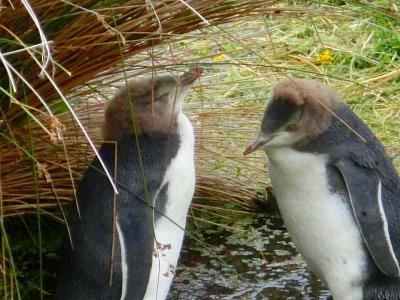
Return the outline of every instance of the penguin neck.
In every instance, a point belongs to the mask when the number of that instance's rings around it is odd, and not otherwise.
[[[296,170],[294,169],[304,170],[310,162],[314,159],[322,160],[327,161],[327,155],[323,154],[317,154],[300,151],[289,146],[284,146],[280,147],[272,147],[265,150],[271,164],[273,164],[275,167],[282,168],[289,170]]]
[[[278,147],[270,147],[266,149],[265,148],[265,153],[266,153],[270,161],[271,161],[278,164],[283,163],[289,159],[290,159],[290,155],[294,152],[299,152],[294,149],[288,146],[280,146]]]
[[[192,125],[190,121],[181,109],[180,109],[177,115],[177,132],[180,138],[180,142],[186,147],[191,150],[194,146],[194,138],[193,129]]]
[[[164,201],[160,210],[162,213],[155,220],[154,232],[156,241],[155,248],[155,252],[159,255],[153,257],[153,261],[146,293],[143,299],[166,299],[173,276],[169,274],[173,273],[176,267],[182,243],[187,213],[193,195],[195,183],[194,156],[194,137],[192,125],[184,113],[180,110],[177,115],[177,134],[180,140],[178,150],[168,165],[159,192],[164,191]],[[159,250],[159,244],[164,245],[169,245],[169,249],[163,250]],[[167,274],[161,277],[160,274]]]

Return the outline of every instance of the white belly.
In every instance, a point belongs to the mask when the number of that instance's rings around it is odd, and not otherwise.
[[[329,191],[325,166],[326,156],[304,153],[289,149],[280,149],[276,151],[267,152],[270,159],[269,165],[271,180],[277,199],[279,208],[290,235],[294,243],[312,269],[328,286],[332,293],[334,299],[347,300],[353,300],[362,299],[362,289],[363,273],[365,266],[366,256],[361,236],[352,215],[351,209],[340,196]]]
[[[168,188],[167,192],[168,202],[165,207],[164,216],[159,217],[154,225],[156,240],[152,266],[148,287],[144,299],[147,300],[162,300],[166,298],[173,278],[183,240],[187,213],[193,196],[195,184],[194,153],[194,141],[193,130],[190,122],[182,112],[178,118],[178,128],[180,135],[181,143],[177,155],[171,162],[167,170],[163,181],[168,184]]]

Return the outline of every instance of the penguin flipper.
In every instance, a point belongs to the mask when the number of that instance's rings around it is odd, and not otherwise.
[[[350,159],[346,160],[340,160],[334,164],[338,168],[344,179],[355,218],[364,241],[375,263],[382,272],[387,276],[396,277],[400,277],[400,268],[399,263],[393,248],[389,233],[387,220],[382,202],[382,188],[381,179],[376,171],[372,169],[360,166]]]
[[[143,298],[146,292],[149,281],[154,247],[154,239],[152,217],[152,210],[144,204],[136,200],[139,204],[135,207],[124,207],[117,215],[116,225],[117,237],[119,241],[121,254],[122,280],[122,294],[121,299],[139,300]]]

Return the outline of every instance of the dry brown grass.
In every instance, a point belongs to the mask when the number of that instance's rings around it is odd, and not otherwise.
[[[0,68],[0,85],[3,89],[0,94],[2,119],[0,124],[2,145],[0,152],[2,215],[8,217],[27,212],[38,211],[59,218],[59,214],[53,215],[65,201],[72,201],[75,190],[75,180],[93,156],[74,117],[69,113],[53,116],[43,103],[50,105],[62,97],[51,82],[52,77],[62,93],[69,93],[68,102],[80,106],[76,113],[93,140],[99,143],[99,129],[102,119],[102,105],[92,99],[103,96],[96,89],[106,89],[121,77],[121,69],[131,77],[145,72],[141,69],[132,72],[132,67],[140,65],[151,67],[152,59],[147,55],[135,55],[149,48],[151,53],[156,45],[181,38],[186,33],[222,23],[228,23],[246,16],[274,13],[272,6],[280,1],[227,0],[221,1],[190,1],[189,7],[182,1],[88,1],[82,0],[73,2],[61,0],[52,1],[32,0],[30,2],[51,45],[52,61],[47,68],[50,78],[39,79],[41,47],[25,51],[29,46],[41,44],[38,32],[22,3],[9,3],[0,9],[0,30],[3,40],[2,53],[14,53],[7,56],[8,61],[31,86],[27,86],[17,75],[13,74],[18,90],[13,94],[5,68]],[[205,187],[218,179],[209,174],[207,180],[198,179],[205,184],[201,190],[208,196],[211,189]],[[134,56],[127,64],[126,58]],[[66,110],[61,100],[61,106]]]
[[[201,64],[207,69],[205,77],[200,79],[190,96],[185,108],[196,128],[197,182],[197,191],[194,207],[206,204],[209,209],[231,208],[233,202],[246,211],[254,209],[254,198],[268,183],[265,167],[267,163],[261,154],[244,159],[241,155],[242,149],[258,125],[269,89],[279,80],[288,76],[302,76],[319,78],[338,88],[346,99],[365,97],[376,104],[382,93],[398,75],[395,61],[386,68],[377,68],[365,54],[356,52],[357,44],[367,48],[365,44],[372,29],[366,29],[362,32],[341,32],[345,27],[336,30],[334,21],[350,21],[357,14],[348,10],[326,7],[315,9],[292,8],[286,9],[268,7],[264,1],[214,1],[214,6],[201,2],[190,2],[195,10],[214,25],[247,16],[273,13],[284,22],[275,19],[247,18],[232,25],[218,26],[205,30],[206,24],[192,12],[182,9],[180,1],[169,1],[168,9],[157,1],[154,11],[144,4],[139,5],[129,1],[113,9],[101,8],[85,11],[79,8],[72,8],[72,19],[62,22],[57,31],[50,31],[49,37],[54,40],[54,59],[73,75],[56,68],[55,79],[63,91],[69,91],[68,100],[75,108],[79,118],[97,145],[101,143],[100,130],[102,119],[102,103],[111,97],[116,88],[127,79],[155,72],[176,72],[195,64]],[[73,116],[66,112],[51,118],[45,113],[37,114],[34,109],[44,110],[42,104],[25,89],[29,110],[40,116],[47,131],[31,120],[31,133],[24,119],[16,117],[25,114],[17,103],[3,110],[6,117],[2,125],[12,129],[3,131],[10,141],[3,137],[4,145],[0,151],[2,166],[2,185],[3,213],[5,217],[36,211],[38,197],[40,211],[58,218],[60,203],[72,202],[77,179],[94,156]],[[47,102],[63,107],[50,83],[37,78],[38,70],[25,54],[19,58],[31,67],[32,81]],[[39,14],[46,29],[54,22],[56,13],[71,6],[63,2],[50,6],[43,1],[32,1],[43,12],[49,9],[47,13]],[[370,62],[372,67],[347,76],[344,63],[352,57]],[[337,55],[334,66],[317,65],[314,55],[327,48]],[[391,109],[389,121],[396,116],[396,107],[385,101],[386,109]],[[356,45],[344,42],[349,35],[358,40]],[[105,24],[104,20],[114,27],[113,13],[117,16],[115,30]],[[317,28],[311,37],[304,34],[309,28]],[[325,15],[313,23],[309,17]],[[389,144],[392,155],[399,148]],[[58,129],[65,135],[57,138]],[[335,38],[328,41],[326,37],[331,35]],[[361,104],[361,112],[368,107]],[[17,12],[22,14],[23,10],[18,7]],[[229,45],[238,48],[231,51]],[[392,124],[387,129],[392,132]],[[35,186],[35,176],[39,182]],[[122,43],[122,35],[126,43]]]
[[[82,0],[72,2],[60,0],[53,1],[41,0],[30,1],[48,38],[52,43],[53,59],[57,64],[50,73],[54,71],[54,79],[61,91],[66,92],[89,81],[121,63],[121,61],[139,52],[192,31],[207,27],[205,20],[210,24],[215,25],[229,22],[244,16],[257,15],[270,12],[272,5],[280,2],[275,0],[269,1],[230,0],[218,1],[190,1],[191,9],[178,0],[158,1],[107,1],[102,2]],[[40,42],[37,32],[25,9],[18,1],[13,7],[0,9],[0,16],[1,24],[0,31],[4,39],[9,41],[1,52],[10,51]],[[24,76],[37,92],[47,101],[60,97],[49,82],[38,78],[41,69],[31,58],[28,52],[24,51],[11,57],[10,62],[20,70],[24,72]],[[24,114],[17,104],[4,110],[6,120],[10,122]],[[33,93],[28,90],[24,96],[27,103],[31,108],[41,108],[41,104]],[[5,71],[2,67],[0,74],[2,79],[7,78]],[[16,98],[22,98],[23,92],[21,88]],[[202,18],[196,15],[195,10]]]

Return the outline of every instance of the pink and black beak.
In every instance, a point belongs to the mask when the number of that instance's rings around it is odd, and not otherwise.
[[[195,67],[197,68],[192,68],[190,69],[181,76],[180,81],[181,85],[189,85],[193,83],[196,79],[198,79],[203,72],[204,71],[203,68],[199,67]]]
[[[243,156],[245,156],[260,149],[272,139],[272,136],[265,136],[261,134],[256,135],[253,139],[247,146],[243,153]]]

